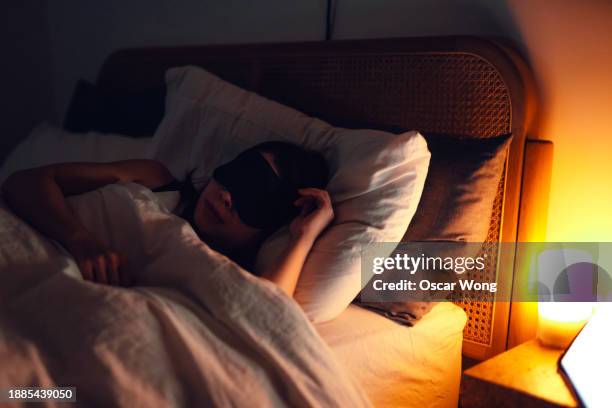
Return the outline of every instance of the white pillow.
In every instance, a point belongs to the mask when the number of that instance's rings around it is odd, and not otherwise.
[[[251,146],[270,140],[288,141],[321,152],[330,164],[331,179],[327,188],[334,206],[335,218],[331,227],[317,240],[305,264],[294,296],[311,320],[318,322],[331,319],[340,314],[359,292],[362,286],[360,260],[362,245],[374,242],[398,242],[403,236],[415,212],[424,184],[430,157],[424,137],[413,131],[399,135],[373,130],[352,130],[339,128],[237,87],[197,67],[171,68],[166,74],[167,91],[166,114],[155,135],[150,154],[167,165],[176,178],[182,178],[192,169],[200,187],[209,179],[213,169]],[[282,250],[289,236],[286,226],[264,242],[256,262],[256,270],[266,269]]]
[[[151,139],[145,138],[138,139],[114,134],[104,134],[95,132],[81,133],[72,133],[47,123],[42,123],[33,130],[28,137],[18,144],[5,161],[0,172],[0,183],[13,172],[24,169],[46,165],[54,163],[79,161],[92,162],[103,162],[142,158],[146,157]]]

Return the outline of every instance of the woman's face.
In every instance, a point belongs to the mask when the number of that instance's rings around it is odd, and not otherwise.
[[[264,236],[264,230],[249,226],[241,220],[232,201],[231,193],[215,180],[211,179],[200,194],[196,206],[194,214],[194,221],[203,239],[213,246],[231,251],[258,243]],[[261,153],[273,169],[277,172],[272,156],[267,153]]]
[[[233,250],[253,243],[257,241],[261,235],[262,230],[244,224],[233,206],[231,194],[212,178],[199,196],[194,215],[194,220],[199,233],[206,242],[214,246],[229,250]]]

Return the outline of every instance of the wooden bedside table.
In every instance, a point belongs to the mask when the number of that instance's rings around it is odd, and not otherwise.
[[[540,345],[537,340],[531,340],[468,369],[463,372],[461,384],[460,403],[461,408],[484,407],[518,407],[522,408],[537,407],[577,407],[578,403],[558,371],[558,361],[564,350],[546,348]]]

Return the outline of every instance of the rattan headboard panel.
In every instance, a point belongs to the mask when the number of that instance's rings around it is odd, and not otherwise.
[[[229,81],[338,126],[404,130],[416,129],[424,133],[438,133],[483,138],[510,133],[514,135],[505,176],[500,183],[492,214],[487,242],[515,241],[523,147],[530,109],[522,61],[513,53],[498,44],[481,39],[465,37],[442,38],[339,41],[319,43],[276,44],[123,50],[112,55],[104,65],[97,84],[108,91],[120,93],[162,84],[164,71],[171,66],[190,65],[201,66]],[[458,303],[467,311],[469,321],[464,333],[464,340],[485,347],[491,347],[494,334],[505,337],[507,327],[494,328],[495,304],[489,301],[482,302],[462,301]],[[494,252],[489,254],[489,263],[485,273],[489,278],[497,274],[497,259]]]
[[[262,62],[258,91],[263,94],[289,105],[294,106],[307,113],[349,126],[363,123],[402,129],[418,129],[425,133],[429,132],[484,137],[500,135],[511,132],[511,107],[507,88],[498,71],[488,62],[476,55],[460,54],[434,54],[419,53],[413,54],[384,56],[372,55],[331,56],[302,58],[299,63],[294,59],[276,59]]]

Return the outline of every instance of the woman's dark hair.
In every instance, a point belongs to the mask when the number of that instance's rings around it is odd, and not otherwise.
[[[312,187],[322,189],[327,186],[329,179],[329,168],[326,160],[320,152],[306,149],[293,143],[278,141],[269,141],[258,144],[247,150],[256,150],[262,153],[268,153],[273,156],[273,160],[278,170],[280,178],[298,188],[303,188]]]

